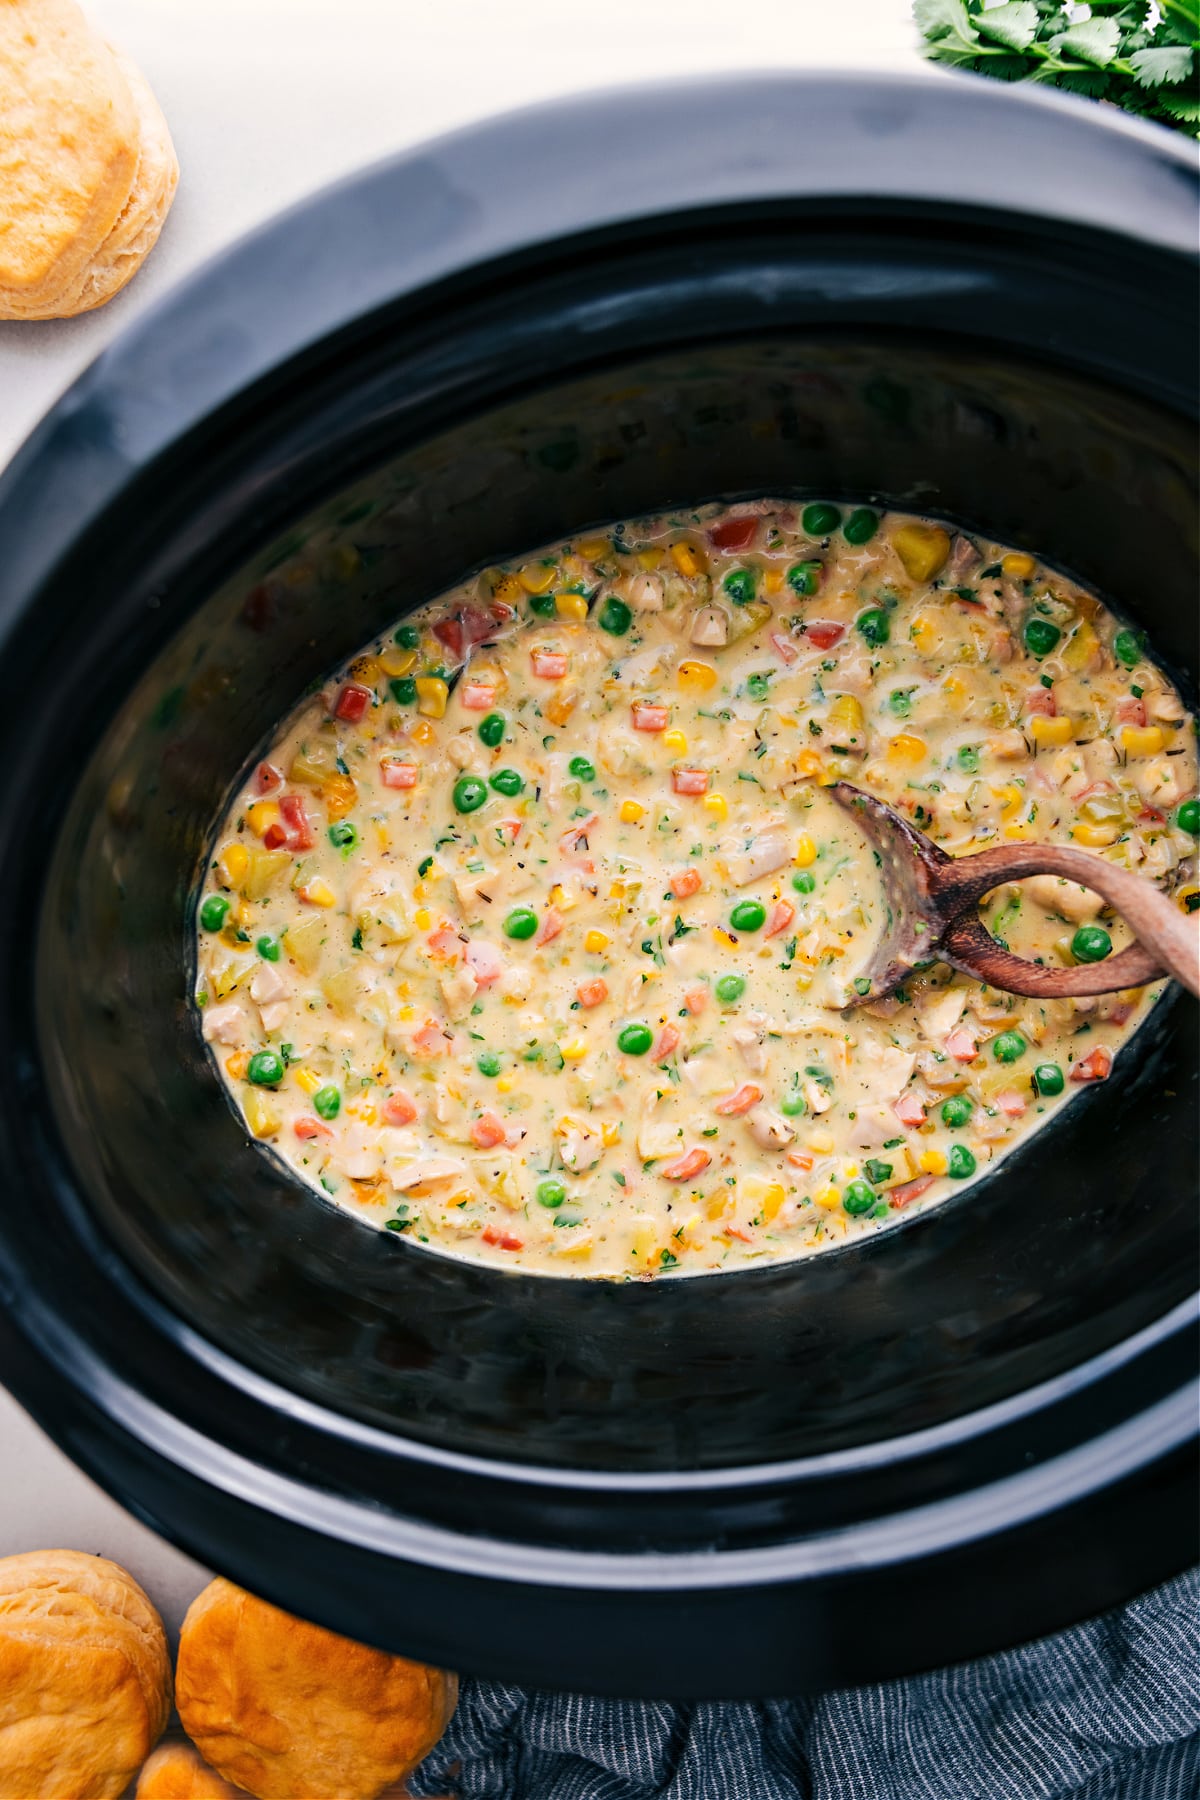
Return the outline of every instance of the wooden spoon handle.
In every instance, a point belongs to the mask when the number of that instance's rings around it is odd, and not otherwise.
[[[945,861],[931,873],[930,884],[943,913],[962,911],[1000,884],[1042,873],[1061,876],[1098,893],[1123,915],[1139,942],[1104,962],[1059,969],[1027,962],[998,946],[977,919],[958,919],[948,929],[942,939],[949,960],[995,985],[1016,992],[1051,995],[1097,994],[1140,985],[1169,972],[1194,994],[1200,994],[1200,935],[1178,907],[1150,881],[1088,852],[1066,845],[1016,843]]]

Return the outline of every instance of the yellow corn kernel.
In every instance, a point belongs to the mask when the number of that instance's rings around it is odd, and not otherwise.
[[[263,800],[253,803],[248,809],[246,817],[251,828],[259,837],[263,836],[271,825],[280,819],[279,806],[275,802]]]
[[[764,578],[764,586],[766,593],[775,594],[781,591],[784,579],[783,570],[775,568],[769,568],[766,572]]]
[[[426,717],[439,719],[445,716],[449,690],[447,683],[439,677],[417,677],[415,682],[418,698],[418,711]]]
[[[713,928],[713,935],[717,942],[727,947],[735,947],[738,941],[736,937],[720,926]]]
[[[1036,835],[1033,825],[1027,821],[1018,820],[1008,824],[1004,828],[1004,838],[1014,841],[1033,841]]]
[[[590,1257],[593,1247],[593,1240],[576,1232],[567,1231],[555,1234],[555,1243],[554,1247],[557,1257],[583,1260]]]
[[[417,661],[417,650],[402,648],[398,646],[390,646],[382,652],[378,660],[382,672],[390,678],[397,678],[410,674]]]
[[[631,823],[639,821],[645,814],[645,807],[633,799],[626,799],[621,802],[619,810],[619,816],[622,822]]]
[[[817,856],[817,849],[811,837],[805,833],[798,838],[794,855],[794,863],[800,867],[807,867],[815,861]]]
[[[356,785],[351,777],[339,775],[330,778],[322,784],[320,791],[326,806],[330,820],[337,820],[346,816],[353,808],[358,798]]]
[[[844,694],[834,699],[829,711],[828,724],[830,732],[840,742],[846,737],[852,744],[863,735],[865,728],[865,720],[862,705],[857,696]]]
[[[1061,747],[1072,741],[1075,729],[1075,723],[1071,718],[1060,715],[1051,717],[1041,714],[1035,714],[1029,722],[1029,730],[1036,744],[1042,747]]]
[[[1121,732],[1121,743],[1127,755],[1146,756],[1159,753],[1165,747],[1165,735],[1159,726],[1138,727],[1125,725]]]
[[[820,756],[817,752],[807,749],[799,751],[795,759],[795,765],[797,773],[801,778],[809,780],[820,780],[822,776],[824,767]]]
[[[1065,667],[1073,672],[1079,672],[1087,668],[1100,648],[1099,639],[1091,624],[1085,620],[1080,623],[1071,635],[1060,654]]]
[[[348,580],[358,571],[361,561],[359,553],[353,544],[342,544],[337,547],[333,558],[335,572],[339,579]]]
[[[418,930],[428,930],[431,924],[431,913],[427,908],[421,907],[414,912],[414,924]]]
[[[762,1204],[762,1215],[765,1222],[770,1223],[775,1219],[786,1198],[786,1190],[782,1183],[771,1182]]]
[[[686,753],[688,745],[686,735],[678,729],[667,730],[663,735],[662,744],[672,753],[678,755]]]
[[[252,1090],[246,1097],[244,1109],[246,1120],[253,1136],[262,1139],[272,1136],[280,1129],[281,1121],[279,1114],[270,1106],[265,1096],[256,1090]]]
[[[940,641],[940,631],[935,621],[924,615],[918,615],[912,622],[910,629],[910,639],[920,654],[929,656],[935,652]]]
[[[888,761],[904,765],[916,765],[924,759],[927,753],[927,747],[923,739],[911,733],[901,733],[888,742],[886,753]]]
[[[966,702],[969,697],[970,691],[966,683],[959,674],[953,673],[942,682],[943,692],[949,697],[956,707],[961,708]]]
[[[637,552],[636,559],[643,569],[652,570],[658,567],[662,563],[663,555],[662,547],[647,547]]]
[[[409,1022],[415,1015],[415,1008],[411,1005],[405,1005],[398,1008],[396,1018],[401,1022]]]
[[[552,723],[561,727],[567,723],[576,706],[578,698],[577,692],[570,689],[557,691],[543,709],[545,717]]]
[[[597,929],[590,929],[585,936],[585,948],[589,953],[598,954],[606,948],[609,941],[607,934]]]
[[[1200,909],[1200,888],[1195,885],[1189,885],[1179,890],[1175,896],[1177,904],[1184,913],[1190,916]]]
[[[324,908],[330,908],[336,905],[336,896],[323,879],[317,877],[304,884],[297,890],[301,899],[309,904]]]
[[[250,1058],[246,1052],[238,1052],[229,1056],[225,1061],[225,1067],[228,1074],[234,1079],[244,1079]]]
[[[578,554],[590,562],[595,562],[603,559],[611,555],[612,547],[610,539],[602,536],[596,536],[579,541],[576,547]]]
[[[1115,823],[1101,824],[1093,824],[1081,822],[1072,828],[1071,837],[1084,847],[1097,849],[1109,847],[1117,842],[1121,834],[1121,826]]]
[[[423,747],[427,747],[436,742],[437,735],[432,726],[426,719],[418,719],[411,728],[409,734],[411,741]]]
[[[703,661],[689,658],[682,661],[677,668],[677,684],[682,690],[707,691],[712,689],[718,681],[718,674],[715,668]]]
[[[716,818],[723,821],[728,818],[728,804],[726,799],[721,793],[710,793],[704,797],[703,804],[704,808]]]
[[[249,862],[249,855],[244,845],[233,841],[222,849],[218,858],[218,874],[222,885],[232,888],[238,886],[246,872]]]
[[[820,1207],[826,1210],[833,1210],[840,1208],[842,1198],[840,1190],[834,1186],[830,1185],[818,1191],[814,1196],[815,1203]]]
[[[555,563],[547,564],[526,564],[519,573],[520,583],[529,594],[540,594],[546,592],[556,579],[557,567]]]
[[[244,899],[235,904],[232,915],[237,925],[244,929],[249,927],[254,921],[254,909]]]
[[[588,615],[588,602],[583,594],[563,592],[555,595],[555,608],[558,616],[578,621],[585,621]]]
[[[831,1153],[834,1147],[834,1139],[832,1133],[826,1129],[821,1128],[812,1131],[809,1135],[807,1142],[807,1147],[817,1154],[823,1155]]]
[[[1008,783],[1002,789],[992,791],[1002,802],[1001,819],[1006,820],[1014,818],[1024,804],[1024,790],[1012,783]]]
[[[566,1061],[577,1062],[583,1060],[587,1053],[589,1047],[585,1039],[569,1039],[561,1045],[561,1054]]]
[[[355,659],[350,666],[349,673],[354,680],[368,686],[373,687],[378,683],[382,672],[380,661],[373,656],[363,655]]]
[[[689,578],[702,573],[707,565],[703,550],[681,539],[670,546],[670,554],[680,574]]]
[[[732,1194],[726,1191],[716,1193],[707,1201],[705,1210],[707,1219],[711,1222],[717,1222],[729,1209],[732,1202]]]
[[[496,1084],[498,1092],[506,1094],[514,1090],[517,1084],[517,1079],[515,1075],[510,1074],[506,1074],[499,1077]]]
[[[492,587],[492,596],[502,603],[512,605],[519,602],[525,591],[518,576],[509,572],[496,577]]]
[[[923,1173],[938,1176],[945,1175],[948,1167],[948,1161],[945,1153],[938,1149],[929,1148],[919,1153],[918,1159],[919,1167]]]
[[[1028,554],[1012,552],[1002,558],[1001,565],[1004,575],[1015,580],[1027,580],[1033,576],[1036,566],[1035,559]]]
[[[941,527],[922,524],[910,524],[899,527],[893,534],[893,545],[910,579],[920,582],[929,581],[943,565],[949,553],[950,545],[949,534]]]
[[[613,1121],[604,1121],[601,1126],[601,1135],[604,1145],[610,1148],[619,1144],[621,1135],[620,1125]]]
[[[297,1067],[292,1070],[294,1078],[298,1086],[307,1094],[311,1096],[323,1085],[320,1077],[308,1069]]]

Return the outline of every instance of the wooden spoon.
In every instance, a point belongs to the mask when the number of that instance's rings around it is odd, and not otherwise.
[[[865,972],[871,987],[857,999],[879,999],[893,992],[920,966],[938,959],[1001,990],[1040,997],[1091,995],[1138,987],[1170,973],[1194,994],[1200,994],[1200,937],[1179,908],[1151,882],[1086,851],[1063,845],[1019,842],[956,858],[950,857],[893,808],[842,780],[826,789],[856,819],[879,852],[888,914],[884,934]],[[1072,967],[1052,967],[1029,962],[1000,945],[985,929],[976,910],[980,899],[998,885],[1041,873],[1060,875],[1099,894],[1123,915],[1138,940],[1111,958]]]

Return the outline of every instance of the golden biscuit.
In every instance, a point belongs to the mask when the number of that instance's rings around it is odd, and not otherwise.
[[[161,1735],[171,1704],[171,1678],[166,1638],[160,1617],[138,1584],[121,1567],[105,1559],[67,1550],[46,1550],[0,1559],[0,1800],[115,1800]]]
[[[152,1754],[139,1775],[136,1791],[136,1800],[238,1800],[239,1791],[233,1788],[205,1763],[190,1744],[171,1743],[162,1745]]]
[[[132,277],[157,238],[174,193],[178,170],[170,137],[156,101],[134,65],[99,41],[73,0],[0,0],[0,318],[40,319],[72,315],[102,304]]]
[[[183,1624],[176,1675],[176,1698],[182,1724],[206,1760],[226,1778],[264,1800],[371,1800],[414,1768],[438,1742],[453,1712],[457,1697],[457,1676],[367,1647],[297,1619],[218,1578],[192,1604]]]

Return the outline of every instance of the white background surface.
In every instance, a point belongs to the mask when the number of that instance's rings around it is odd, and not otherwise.
[[[732,70],[834,66],[922,69],[908,0],[82,0],[90,17],[143,66],[169,121],[181,165],[181,187],[158,246],[133,283],[108,306],[74,321],[0,324],[0,469],[58,395],[135,313],[215,250],[316,187],[419,140],[517,106],[597,87]],[[0,1388],[0,1554],[58,1545],[106,1554],[127,1566],[146,1587],[173,1629],[206,1573],[123,1512],[67,1461]]]

